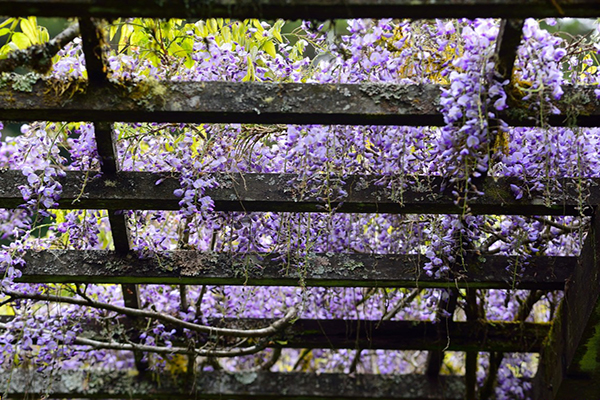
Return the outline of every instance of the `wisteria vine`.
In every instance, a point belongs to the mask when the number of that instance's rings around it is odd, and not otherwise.
[[[285,34],[284,22],[208,20],[200,22],[125,20],[106,27],[115,45],[106,55],[111,81],[153,84],[163,80],[208,81],[213,80],[314,83],[431,83],[443,85],[441,104],[445,127],[359,126],[117,123],[114,127],[119,167],[126,171],[155,171],[179,182],[180,211],[128,211],[132,248],[141,257],[160,257],[165,252],[181,249],[252,256],[250,268],[260,268],[260,254],[279,254],[283,268],[302,274],[316,265],[313,258],[316,253],[421,254],[427,261],[424,273],[441,279],[464,268],[464,254],[515,256],[519,261],[509,267],[517,280],[530,255],[578,255],[588,220],[584,217],[471,216],[467,202],[480,195],[479,177],[517,177],[524,184],[511,187],[516,199],[542,192],[550,202],[561,177],[597,178],[600,170],[600,128],[548,127],[547,116],[559,112],[553,103],[563,95],[561,85],[568,83],[598,84],[598,30],[575,44],[541,27],[539,21],[526,20],[512,83],[501,79],[495,69],[494,49],[499,23],[495,20],[406,21],[388,20],[348,20],[345,34],[336,34],[334,25],[306,23]],[[0,325],[0,363],[5,370],[32,366],[42,371],[83,367],[133,369],[133,350],[142,352],[151,370],[174,372],[217,369],[379,373],[422,373],[426,352],[268,349],[266,338],[247,348],[231,337],[265,337],[298,318],[357,318],[377,320],[437,320],[446,317],[437,305],[451,294],[445,290],[327,288],[291,287],[141,285],[142,309],[124,307],[120,285],[55,285],[18,283],[24,251],[51,249],[101,250],[112,247],[107,212],[101,210],[54,210],[62,190],[58,179],[68,170],[87,171],[90,180],[101,171],[92,124],[35,122],[21,126],[20,135],[4,136],[0,146],[0,167],[21,170],[28,183],[20,188],[24,202],[18,210],[0,210],[1,262],[4,272],[0,311],[12,318]],[[443,176],[458,189],[454,194],[462,215],[339,214],[333,205],[313,214],[216,212],[206,190],[219,186],[211,173],[236,174],[257,173],[296,174],[289,186],[297,198],[315,197],[331,204],[343,201],[346,175],[379,175],[377,183],[391,189],[399,203],[407,187],[429,186],[424,176]],[[486,312],[478,318],[493,321],[549,321],[561,295],[541,292],[528,310],[525,291],[479,290],[475,301]],[[47,77],[59,92],[78,89],[77,82],[88,74],[78,37],[59,52]],[[501,358],[494,391],[497,399],[527,398],[514,366],[526,377],[535,374],[536,358],[525,353]],[[514,100],[525,101],[540,114],[533,128],[509,127],[500,117]],[[210,328],[213,319],[232,317],[278,318],[261,332]],[[463,355],[447,352],[442,370],[447,373],[464,373]],[[496,358],[481,356],[478,379],[482,392],[490,385],[488,374]],[[126,315],[148,321],[135,341],[128,336]],[[465,291],[459,293],[454,319],[465,319],[468,306]],[[101,337],[87,338],[87,330],[97,321],[110,321]],[[193,363],[182,362],[182,357],[192,357]]]

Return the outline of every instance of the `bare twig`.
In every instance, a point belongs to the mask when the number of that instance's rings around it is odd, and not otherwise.
[[[407,306],[411,302],[421,293],[423,289],[414,289],[409,295],[403,298],[395,305],[393,309],[387,312],[382,318],[383,322],[389,320],[395,316],[399,311]]]
[[[355,373],[359,362],[361,357],[362,349],[357,349],[355,355],[349,368],[348,373],[351,374]]]
[[[206,292],[206,285],[202,285],[201,290],[195,304],[196,315],[199,316],[202,314],[201,306],[203,299],[204,296]]]
[[[265,371],[269,371],[274,364],[278,361],[282,353],[282,348],[278,347],[274,347],[271,355],[268,360],[265,361],[258,366],[251,369],[249,370],[252,372]]]
[[[576,232],[581,230],[581,225],[571,226],[564,225],[543,217],[531,216],[532,219],[542,223],[558,229],[566,233]]]
[[[303,349],[301,353],[295,363],[293,367],[292,366],[292,371],[294,371],[301,365],[304,360],[312,351],[312,349]]]
[[[75,337],[74,341],[70,344],[76,345],[89,346],[95,349],[134,351],[140,351],[161,354],[181,354],[197,356],[212,357],[232,357],[253,354],[266,348],[269,342],[265,339],[258,344],[252,346],[241,348],[207,350],[201,349],[192,349],[185,347],[176,347],[154,346],[144,345],[132,343],[125,343],[112,341],[108,342],[79,337]],[[0,329],[11,329],[7,324],[0,323]]]
[[[258,329],[249,330],[225,328],[217,328],[188,322],[172,316],[153,311],[119,306],[107,303],[48,294],[32,294],[24,293],[8,290],[4,290],[4,294],[12,297],[16,299],[28,299],[42,301],[46,301],[90,307],[115,312],[132,317],[149,318],[161,321],[193,331],[213,335],[248,338],[249,337],[264,337],[272,335],[284,328],[295,318],[297,311],[295,307],[290,308],[284,317],[274,322],[267,327]]]
[[[548,241],[563,235],[575,232],[581,231],[582,227],[581,225],[568,226],[542,217],[531,216],[531,219],[543,223],[548,228],[553,227],[560,230],[560,233],[553,234],[549,229],[545,229],[539,237],[535,239],[526,239],[521,241],[520,245],[524,245],[533,244],[542,241]],[[496,231],[482,227],[481,230],[491,236],[487,238],[478,249],[480,253],[488,255],[499,253],[499,250],[488,250],[491,246],[499,241],[509,244],[513,243],[512,242],[509,237],[502,236]]]

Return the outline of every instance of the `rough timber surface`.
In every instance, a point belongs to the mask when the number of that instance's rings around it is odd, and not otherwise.
[[[331,124],[428,125],[443,125],[442,115],[436,110],[439,99],[439,87],[434,85],[350,84],[313,84],[250,82],[166,82],[150,81],[134,85],[127,83],[88,88],[86,82],[63,83],[39,80],[32,88],[32,92],[16,91],[8,87],[0,89],[0,118],[15,120],[89,121],[221,123],[265,123]],[[64,95],[56,95],[57,91],[65,91]]]
[[[299,268],[294,260],[284,261],[277,255],[214,253],[203,253],[191,251],[179,251],[160,253],[151,258],[143,259],[132,253],[124,255],[109,251],[52,250],[39,252],[29,252],[24,257],[26,264],[20,268],[23,276],[18,280],[24,282],[64,283],[132,283],[254,285],[296,286],[300,285],[334,287],[452,287],[562,290],[576,263],[576,257],[532,257],[526,265],[519,265],[511,257],[497,256],[474,257],[447,278],[435,278],[427,276],[423,271],[425,259],[417,255],[329,254],[315,254],[302,260],[304,264]],[[515,277],[515,269],[520,271]]]
[[[351,84],[316,84],[249,82],[171,82],[147,81],[135,84],[125,82],[88,87],[87,82],[61,82],[40,80],[31,87],[31,91],[15,90],[9,81],[0,90],[0,119],[26,121],[37,120],[115,122],[144,122],[302,124],[444,126],[444,119],[439,111],[440,85],[406,85],[375,83]],[[556,104],[561,114],[548,116],[548,124],[555,126],[574,124],[581,126],[600,126],[600,103],[592,86],[565,87],[563,99]],[[518,104],[501,116],[510,126],[529,126],[538,124],[539,114],[530,104]]]
[[[548,324],[502,322],[483,322],[479,321],[457,322],[447,326],[443,324],[427,321],[411,321],[407,320],[395,321],[326,319],[300,319],[275,336],[270,347],[325,349],[357,349],[462,351],[538,352],[549,331]],[[214,325],[243,329],[254,329],[269,325],[273,320],[240,319],[215,320]]]
[[[328,201],[302,192],[293,182],[298,182],[298,176],[290,174],[213,174],[213,178],[219,183],[219,187],[206,190],[205,194],[213,199],[216,211],[263,212],[319,212],[362,213],[425,214],[460,214],[465,212],[465,207],[456,204],[452,186],[443,177],[403,177],[408,184],[401,196],[398,189],[389,189],[384,185],[374,184],[382,178],[375,176],[345,176],[342,188],[348,195],[340,199]],[[101,176],[97,171],[81,172],[69,171],[60,181],[64,190],[57,207],[63,209],[180,210],[179,199],[172,193],[180,187],[177,177],[168,173],[120,172],[111,176]],[[517,180],[488,178],[479,189],[485,194],[472,200],[469,204],[471,214],[514,215],[577,215],[589,213],[590,207],[600,203],[599,183],[592,179],[581,182],[576,179],[564,179],[560,189],[554,189],[551,197],[538,193],[531,193],[519,200],[515,199],[509,184],[519,184]],[[0,173],[0,208],[16,208],[23,204],[22,196],[18,186],[27,184],[27,178],[18,170],[7,170]],[[581,201],[578,189],[583,187],[582,193],[586,195],[585,200]]]
[[[455,322],[447,326],[438,322],[405,320],[307,319],[298,319],[281,331],[273,334],[267,338],[266,348],[377,350],[473,351],[486,352],[518,352],[535,353],[540,351],[549,332],[549,324],[545,323],[482,321]],[[113,334],[120,338],[124,327],[129,331],[136,326],[132,318],[116,316],[109,325],[104,320],[82,321],[82,337],[103,341]],[[241,329],[262,329],[272,324],[275,319],[241,318],[209,318],[205,322],[210,326],[215,327]],[[194,338],[197,347],[221,345],[225,348],[233,343],[225,338],[212,335],[198,334]],[[179,329],[174,334],[172,341],[174,346],[188,346],[190,338]],[[3,316],[0,320],[9,321],[12,316]],[[251,346],[247,341],[243,346]]]
[[[421,375],[365,375],[294,373],[276,373],[263,371],[230,373],[222,371],[211,372],[203,371],[193,375],[154,375],[155,379],[139,377],[135,371],[94,371],[68,370],[46,377],[42,374],[33,372],[24,372],[10,375],[6,374],[0,375],[0,386],[10,398],[30,398],[48,394],[50,398],[171,399],[208,399],[221,398],[241,400],[246,399],[262,399],[316,400],[325,399],[350,400],[354,399],[419,400],[432,399],[459,400],[463,399],[464,385],[461,376],[448,376],[431,379]]]
[[[351,0],[172,0],[166,1],[148,0],[3,0],[0,3],[0,15],[23,16],[31,15],[68,17],[83,16],[114,18],[122,17],[191,18],[227,17],[241,19],[252,18],[275,19],[279,18],[290,19],[374,18],[474,18],[478,17],[497,18],[510,18],[579,17],[590,18],[598,16],[597,4],[596,0],[577,0],[561,1],[556,3],[544,0]]]
[[[534,380],[534,400],[554,399],[558,400],[587,399],[597,398],[600,391],[600,216],[596,213],[593,218],[591,228],[581,252],[581,256],[572,276],[566,284],[564,298],[552,323],[552,327],[541,353],[540,366]]]

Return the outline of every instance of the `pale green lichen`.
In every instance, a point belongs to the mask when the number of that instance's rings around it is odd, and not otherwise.
[[[32,92],[34,84],[40,79],[41,76],[34,72],[29,72],[23,75],[14,73],[2,74],[0,81],[0,87],[5,87],[10,85],[11,88],[16,91],[27,92]]]

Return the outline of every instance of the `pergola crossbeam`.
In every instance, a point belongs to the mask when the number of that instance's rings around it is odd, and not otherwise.
[[[153,257],[141,259],[135,254],[120,255],[116,252],[104,251],[51,250],[39,252],[29,252],[24,257],[26,263],[22,268],[21,282],[89,283],[190,284],[296,286],[300,285],[334,287],[407,287],[482,288],[562,290],[577,261],[576,257],[557,257],[535,256],[520,265],[516,258],[501,256],[470,257],[464,266],[444,279],[431,277],[424,273],[425,257],[417,255],[353,254],[314,254],[299,261],[291,259],[285,261],[277,254],[262,255],[258,254],[206,253],[190,251],[178,251],[158,253]]]
[[[62,17],[85,16],[109,18],[128,17],[179,18],[206,18],[217,17],[243,19],[248,18],[275,19],[279,18],[290,19],[375,18],[410,18],[414,19],[427,18],[517,18],[576,17],[589,18],[595,16],[591,11],[597,6],[596,0],[571,0],[567,2],[561,2],[559,6],[545,0],[530,0],[526,2],[515,0],[324,0],[172,0],[168,2],[159,2],[151,0],[129,0],[125,2],[117,0],[51,0],[1,0],[0,5],[0,14],[18,16],[34,15],[52,17]]]
[[[214,179],[220,187],[205,190],[205,195],[210,196],[214,202],[216,211],[263,212],[329,212],[328,206],[338,213],[440,214],[463,214],[464,208],[456,203],[453,186],[441,177],[403,177],[408,184],[399,199],[400,188],[389,189],[384,185],[374,184],[383,177],[350,175],[339,178],[346,182],[341,187],[348,195],[337,201],[328,202],[313,195],[301,193],[291,182],[300,182],[299,176],[292,174],[212,174],[205,177]],[[179,199],[173,192],[180,187],[179,181],[173,173],[128,172],[124,171],[112,176],[99,176],[97,171],[69,171],[64,178],[59,179],[64,189],[56,209],[125,209],[148,210],[180,210]],[[561,182],[562,192],[556,191],[549,197],[533,192],[519,200],[515,199],[510,184],[522,184],[517,180],[488,177],[479,188],[484,194],[471,200],[469,204],[470,212],[475,215],[574,215],[589,214],[593,206],[600,204],[600,182],[596,179],[581,180],[574,178],[566,178]],[[27,179],[19,170],[0,171],[0,208],[18,208],[23,202],[19,186],[28,184]],[[580,196],[582,189],[586,196],[583,202]]]
[[[430,379],[422,375],[403,375],[401,379],[395,376],[377,375],[363,375],[349,376],[344,374],[284,373],[274,373],[265,371],[232,373],[221,371],[204,371],[193,374],[172,375],[162,374],[142,379],[131,371],[92,371],[70,370],[49,379],[33,372],[0,375],[0,386],[7,388],[11,398],[29,398],[36,395],[47,395],[51,398],[72,398],[151,399],[206,399],[223,398],[239,400],[246,399],[262,399],[317,400],[328,398],[343,400],[361,399],[402,400],[417,400],[442,398],[446,400],[462,400],[464,389],[461,377],[451,376]]]
[[[67,121],[215,123],[289,124],[444,126],[443,115],[439,112],[440,86],[431,84],[407,85],[376,83],[350,84],[316,84],[249,82],[163,82],[151,81],[134,84],[126,82],[98,87],[88,87],[87,81],[64,82],[40,81],[29,91],[14,90],[10,84],[0,89],[0,100],[4,106],[0,109],[0,119],[26,121],[36,120]],[[578,126],[600,126],[600,101],[594,93],[594,86],[565,86],[563,98],[555,104],[562,114],[548,116],[548,123],[553,126],[563,126],[574,123],[567,120],[566,115],[573,117],[574,103],[578,111],[576,122]],[[518,113],[498,115],[511,126],[535,126],[539,118],[535,111],[528,111],[528,104],[517,105]]]

